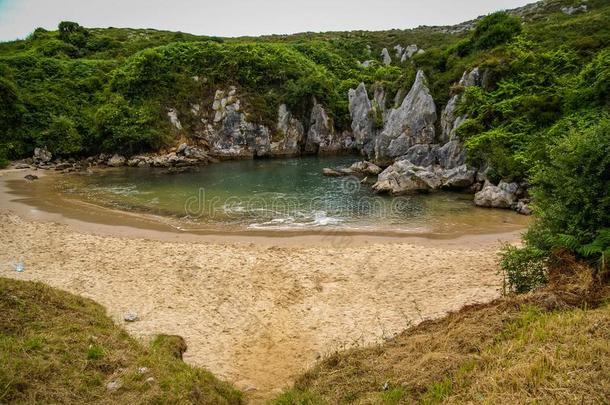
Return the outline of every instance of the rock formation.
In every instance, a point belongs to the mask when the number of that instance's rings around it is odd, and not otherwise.
[[[394,158],[404,155],[415,144],[430,144],[434,142],[435,138],[436,107],[428,88],[423,71],[418,71],[413,85],[399,108],[389,111],[384,128],[377,138],[375,149],[375,159],[377,163],[386,164],[391,163]]]

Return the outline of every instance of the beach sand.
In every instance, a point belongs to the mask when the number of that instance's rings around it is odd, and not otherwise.
[[[34,219],[18,209],[14,199],[0,189],[0,276],[37,281],[93,299],[106,307],[109,315],[135,336],[145,338],[161,333],[182,335],[187,343],[186,362],[202,367],[248,391],[252,402],[263,401],[291,384],[293,377],[333,351],[381,342],[423,319],[438,317],[470,303],[490,301],[500,294],[502,278],[498,273],[497,254],[501,243],[517,241],[519,232],[438,240],[415,238],[398,241],[340,235],[331,235],[285,238],[266,238],[262,244],[251,238],[228,242],[224,237],[160,236],[163,232],[132,229],[132,234],[117,226],[117,234],[112,236],[112,225],[103,225],[80,228],[74,224]],[[136,311],[140,320],[124,324],[123,314]],[[17,273],[10,263],[24,262],[25,272]]]

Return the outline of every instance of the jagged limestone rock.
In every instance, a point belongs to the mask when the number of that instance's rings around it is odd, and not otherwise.
[[[398,158],[398,160],[407,160],[415,165],[424,167],[429,166],[436,164],[437,160],[438,145],[422,144],[417,144],[419,145],[414,145],[408,150],[406,154]]]
[[[392,60],[392,59],[387,49],[388,48],[383,48],[381,55],[382,61],[384,65],[387,65],[391,64]]]
[[[411,89],[399,107],[389,112],[383,130],[377,138],[375,146],[375,163],[385,164],[390,163],[394,158],[404,155],[414,144],[430,144],[434,142],[435,137],[436,107],[426,83],[424,71],[418,71],[415,81]]]
[[[355,143],[351,133],[346,131],[340,133],[336,133],[332,121],[329,117],[321,104],[315,102],[311,113],[310,124],[305,144],[304,152],[307,154],[333,154],[343,152],[351,151],[355,148]]]
[[[458,139],[453,139],[445,144],[441,147],[437,149],[436,154],[437,160],[440,166],[445,169],[451,169],[462,165],[465,161],[465,154],[461,144]]]
[[[373,154],[375,137],[375,113],[364,83],[360,83],[356,89],[351,89],[348,91],[349,109],[352,121],[351,127],[357,148],[363,152],[363,154],[369,157]]]
[[[270,147],[272,156],[282,156],[286,157],[291,156],[296,156],[300,154],[300,145],[302,144],[304,137],[304,129],[302,124],[299,120],[295,119],[287,108],[285,104],[279,106],[277,129],[281,139],[271,143]]]

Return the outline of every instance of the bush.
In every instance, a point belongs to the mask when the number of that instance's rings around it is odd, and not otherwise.
[[[507,43],[515,36],[520,33],[522,29],[520,20],[517,16],[512,16],[505,12],[496,12],[483,18],[477,23],[471,39],[471,48],[475,50],[484,50],[493,48],[499,45]]]
[[[143,151],[157,149],[165,145],[166,141],[162,135],[162,131],[157,129],[156,124],[159,120],[154,111],[158,109],[149,105],[142,105],[138,107],[130,106],[121,96],[115,96],[97,111],[95,118],[96,127],[100,138],[101,149],[110,152],[132,154]]]
[[[47,147],[53,154],[64,155],[76,154],[82,150],[82,136],[78,133],[72,120],[64,116],[59,116],[52,119],[48,129],[43,132],[42,136],[38,141],[38,146]]]
[[[500,264],[504,274],[505,292],[524,293],[531,291],[545,284],[547,279],[547,275],[545,266],[548,255],[546,251],[532,247],[517,248],[511,245],[507,245],[501,254],[501,260]]]

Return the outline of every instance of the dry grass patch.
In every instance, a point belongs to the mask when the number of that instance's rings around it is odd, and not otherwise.
[[[610,308],[604,302],[610,295],[606,288],[597,287],[588,270],[577,266],[568,274],[564,271],[562,277],[551,274],[549,287],[537,293],[523,296],[501,298],[489,304],[470,306],[437,320],[423,322],[382,345],[333,354],[297,380],[293,388],[276,399],[276,404],[328,404],[349,403],[366,404],[431,403],[448,402],[523,403],[530,402],[553,403],[604,403],[610,396]]]

